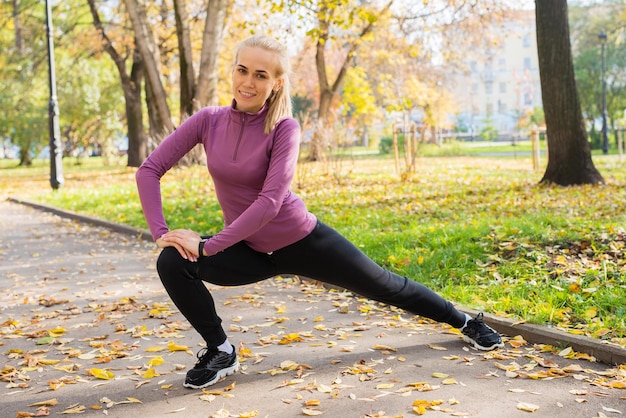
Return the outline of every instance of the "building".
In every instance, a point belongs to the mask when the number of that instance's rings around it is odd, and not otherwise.
[[[481,47],[473,47],[467,53],[460,71],[456,72],[448,86],[458,101],[459,109],[456,122],[459,129],[474,136],[479,134],[484,128],[492,128],[499,132],[500,137],[510,138],[520,135],[518,126],[521,117],[530,113],[537,107],[542,107],[536,36],[535,14],[533,10],[521,10],[509,15],[499,23],[492,26],[491,32]]]

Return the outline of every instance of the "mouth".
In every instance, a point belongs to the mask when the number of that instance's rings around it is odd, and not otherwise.
[[[257,94],[241,91],[240,89],[239,94],[244,98],[251,98],[255,96]]]

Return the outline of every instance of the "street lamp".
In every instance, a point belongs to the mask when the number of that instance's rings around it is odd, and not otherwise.
[[[54,54],[54,49],[52,27],[51,9],[48,0],[45,1],[46,8],[48,51],[49,75],[49,87],[50,91],[49,110],[49,136],[50,158],[50,184],[53,189],[57,189],[64,183],[62,168],[62,150],[60,137],[59,116],[59,111],[57,99]]]
[[[608,154],[608,147],[607,124],[607,115],[606,92],[605,65],[605,46],[607,39],[607,34],[603,31],[598,35],[601,45],[602,72],[602,150],[604,154]]]

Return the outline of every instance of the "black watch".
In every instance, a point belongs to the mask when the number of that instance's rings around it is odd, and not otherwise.
[[[203,258],[205,257],[204,252],[204,244],[209,240],[207,239],[201,239],[198,246],[198,251],[199,255],[198,258]]]

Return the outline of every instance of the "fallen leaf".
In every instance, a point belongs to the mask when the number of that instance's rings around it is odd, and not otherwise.
[[[539,411],[539,407],[540,406],[529,403],[523,402],[519,402],[517,405],[517,409],[522,410],[528,412],[536,412],[538,409]]]

